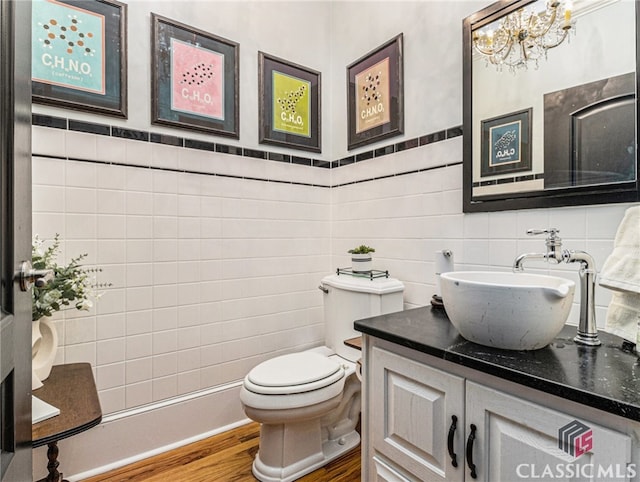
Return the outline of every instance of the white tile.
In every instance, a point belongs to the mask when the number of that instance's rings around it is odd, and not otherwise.
[[[130,239],[151,239],[153,236],[153,216],[146,216],[128,215],[126,218],[126,237]]]
[[[51,128],[40,126],[32,126],[32,153],[35,155],[41,155],[66,157],[66,130]]]
[[[144,334],[142,335],[127,336],[126,341],[126,352],[127,360],[131,360],[137,358],[148,357],[152,355],[152,334]]]
[[[173,239],[178,237],[178,221],[177,217],[173,216],[153,216],[153,235],[154,239],[165,238],[169,238]]]
[[[97,182],[97,187],[103,189],[124,190],[126,183],[126,175],[129,169],[114,165],[97,164],[96,168]]]
[[[178,196],[175,194],[159,193],[155,193],[153,197],[153,214],[157,216],[176,216],[178,213]]]
[[[125,387],[119,387],[114,389],[104,390],[100,390],[98,393],[103,414],[104,413],[111,413],[126,409],[125,398]]]
[[[153,376],[155,380],[160,377],[164,377],[178,373],[177,372],[177,355],[174,351],[173,353],[167,353],[153,356]]]
[[[118,314],[104,315],[98,315],[96,321],[96,337],[98,341],[101,341],[116,338],[120,338],[125,336],[125,317],[123,313],[116,313]]]
[[[126,285],[129,287],[136,287],[151,286],[153,283],[153,264],[149,263],[130,263],[126,265]]]
[[[153,329],[155,333],[162,330],[167,330],[176,329],[178,325],[178,320],[177,309],[174,305],[173,307],[154,309],[153,312]]]
[[[177,289],[176,285],[164,285],[160,286],[153,286],[153,308],[164,308],[169,307],[176,306],[177,302]]]
[[[91,162],[86,162],[68,161],[65,172],[65,182],[67,187],[91,188],[95,188],[97,181],[96,164]]]
[[[119,138],[104,136],[101,135],[96,137],[97,156],[94,158],[100,161],[110,162],[123,163],[127,160],[126,151],[126,144],[127,140]]]
[[[109,340],[99,341],[96,343],[97,347],[97,365],[106,365],[125,361],[125,342],[124,338],[118,338]]]
[[[199,239],[201,231],[200,228],[201,227],[200,218],[196,217],[178,217],[178,238],[188,238]]]
[[[97,234],[96,216],[92,214],[65,214],[66,239],[95,239]]]
[[[126,336],[152,333],[152,327],[153,323],[152,318],[153,315],[151,310],[143,310],[139,311],[130,311],[126,313]]]
[[[178,312],[179,320],[177,325],[181,328],[186,327],[201,326],[205,322],[202,318],[200,304],[195,304],[189,305],[180,306]]]
[[[126,183],[125,187],[127,191],[153,192],[153,173],[151,169],[131,167],[126,169]]]
[[[177,193],[178,179],[178,174],[174,172],[168,171],[160,171],[154,170],[152,174],[153,176],[153,188],[154,192],[159,193],[168,193],[173,194]]]
[[[126,246],[126,263],[138,263],[151,262],[153,259],[153,241],[149,239],[128,239],[125,244]]]
[[[177,389],[177,378],[176,375],[174,375],[161,378],[155,378],[152,382],[153,390],[153,400],[156,401],[162,400],[176,396],[178,394]]]
[[[99,239],[124,239],[126,235],[126,217],[122,215],[97,215],[97,234]]]
[[[181,373],[194,370],[198,370],[201,366],[200,352],[200,348],[194,348],[192,349],[188,349],[182,350],[178,352],[178,372]]]
[[[185,394],[193,392],[199,390],[201,386],[200,374],[200,370],[191,370],[193,371],[183,372],[178,374],[177,377],[178,385],[177,389],[179,394]]]
[[[178,264],[175,262],[157,262],[153,264],[153,285],[164,285],[176,283],[178,279]]]
[[[132,215],[153,215],[153,196],[151,193],[143,192],[127,191],[126,196],[126,213]]]
[[[97,244],[97,260],[98,264],[124,263],[126,260],[126,242],[122,240],[117,240],[114,239],[110,240],[99,240]]]
[[[141,358],[133,360],[129,360],[125,362],[126,382],[128,384],[132,384],[151,380],[152,376],[152,360],[151,356],[146,358]]]
[[[125,390],[126,394],[126,408],[131,408],[147,404],[153,402],[152,391],[152,383],[151,380],[143,381],[144,382],[127,385]]]
[[[96,340],[96,330],[95,319],[91,318],[80,318],[78,319],[67,319],[65,322],[65,344],[69,345],[82,343],[93,342]]]
[[[125,195],[124,191],[100,189],[97,192],[97,212],[103,214],[125,214]]]
[[[65,173],[67,161],[54,159],[34,157],[32,161],[32,183],[35,185],[46,185],[65,186]]]
[[[125,382],[124,369],[124,363],[116,363],[108,365],[104,365],[96,367],[96,386],[99,390],[103,390],[123,386]]]
[[[144,287],[128,287],[126,290],[126,311],[149,310],[152,308],[152,287],[148,286]]]
[[[145,141],[129,140],[123,140],[125,151],[125,160],[127,164],[130,164],[142,166],[151,166],[151,155],[152,149],[150,143]]]
[[[34,212],[51,213],[61,213],[65,212],[65,188],[60,186],[34,185],[32,188],[32,209]]]
[[[156,355],[163,354],[176,351],[178,346],[177,341],[177,330],[168,330],[166,331],[155,332],[153,335],[153,354]]]
[[[154,239],[152,244],[153,246],[153,256],[152,258],[154,262],[163,262],[178,261],[178,244],[176,239]]]
[[[178,161],[179,153],[183,148],[155,143],[151,143],[151,165],[155,167],[171,169],[178,169],[179,165]]]
[[[90,160],[97,159],[97,146],[96,135],[92,134],[72,131],[68,131],[66,134],[66,156],[73,159],[83,159]]]
[[[96,362],[96,345],[93,343],[85,343],[65,346],[65,363],[72,363],[87,362],[95,366]]]

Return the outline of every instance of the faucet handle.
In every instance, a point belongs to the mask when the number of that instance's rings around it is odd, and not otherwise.
[[[545,229],[528,229],[526,233],[531,236],[535,235],[548,234],[549,234],[549,238],[553,239],[557,237],[556,235],[560,232],[560,230],[556,228],[549,228]]]

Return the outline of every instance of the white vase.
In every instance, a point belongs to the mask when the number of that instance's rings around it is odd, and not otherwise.
[[[368,254],[352,254],[352,269],[354,273],[369,273],[372,269],[372,258],[371,254],[367,253]]]
[[[44,317],[40,319],[32,322],[32,391],[41,387],[43,381],[47,379],[51,371],[56,356],[58,345],[58,336],[54,322],[49,317]]]

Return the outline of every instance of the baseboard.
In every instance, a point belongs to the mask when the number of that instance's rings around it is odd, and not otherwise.
[[[69,482],[80,481],[217,434],[249,422],[242,409],[239,397],[241,382],[235,383],[110,415],[104,417],[100,425],[78,435],[62,440],[58,444],[60,465],[58,469]],[[33,450],[33,481],[47,476],[47,446]]]

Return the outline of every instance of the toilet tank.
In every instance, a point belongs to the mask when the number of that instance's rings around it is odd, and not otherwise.
[[[397,279],[381,277],[372,279],[368,277],[356,276],[348,274],[333,274],[322,279],[321,284],[323,288],[325,333],[325,344],[339,355],[351,361],[357,361],[361,356],[361,352],[345,345],[344,340],[362,335],[353,328],[354,321],[361,319],[402,310],[404,285]]]

